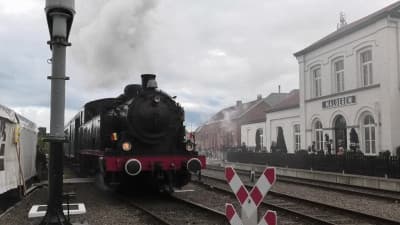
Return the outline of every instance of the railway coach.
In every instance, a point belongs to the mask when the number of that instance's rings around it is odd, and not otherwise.
[[[21,190],[21,194],[24,194],[26,190],[26,186],[36,175],[36,169],[35,164],[36,156],[37,134],[36,124],[22,116],[5,106],[0,105],[0,195],[15,190]]]

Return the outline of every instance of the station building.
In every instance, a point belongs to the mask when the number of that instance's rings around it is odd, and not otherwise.
[[[343,25],[334,32],[321,39],[293,55],[298,59],[300,82],[299,103],[300,149],[313,148],[326,151],[328,144],[335,150],[340,148],[350,149],[350,143],[358,143],[359,149],[366,155],[377,155],[379,152],[389,150],[394,156],[400,144],[400,1],[350,24]],[[285,131],[293,134],[293,123]]]

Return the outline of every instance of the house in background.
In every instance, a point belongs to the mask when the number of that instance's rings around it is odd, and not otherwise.
[[[268,151],[272,151],[271,146],[274,146],[276,151],[281,151],[285,152],[292,153],[301,149],[300,121],[300,117],[299,112],[300,112],[299,103],[299,90],[295,89],[290,92],[287,97],[274,107],[270,109],[266,112],[266,136],[265,138]]]
[[[197,149],[205,151],[220,151],[226,147],[237,147],[242,145],[242,131],[241,126],[245,124],[254,124],[265,123],[265,111],[266,111],[274,106],[287,96],[287,93],[272,93],[263,99],[261,95],[258,95],[256,100],[250,102],[244,103],[241,101],[237,101],[235,105],[223,109],[210,118],[211,119],[196,129],[196,139]],[[250,139],[250,134],[255,143],[256,134],[264,133],[264,131],[258,131],[254,130],[254,131],[249,132],[249,141]],[[264,140],[259,146],[265,146]],[[246,145],[249,144],[244,141]]]

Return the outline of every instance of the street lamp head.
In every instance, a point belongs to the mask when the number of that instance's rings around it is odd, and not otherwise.
[[[48,26],[51,39],[54,37],[64,37],[67,41],[68,39],[72,23],[75,12],[75,0],[46,0],[46,4],[45,9]]]

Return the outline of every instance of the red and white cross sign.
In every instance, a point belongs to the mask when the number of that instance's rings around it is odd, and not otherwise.
[[[271,167],[267,167],[249,193],[245,186],[243,184],[240,178],[232,167],[229,166],[225,168],[225,176],[231,188],[235,194],[238,200],[241,205],[242,209],[247,216],[251,216],[252,214],[256,213],[258,207],[264,198],[266,194],[275,182],[276,178],[275,168]],[[240,218],[237,214],[234,208],[231,204],[226,204],[226,215],[231,224],[243,224]],[[274,225],[276,224],[276,212],[268,210],[259,224]]]
[[[232,204],[226,204],[225,209],[226,212],[226,216],[231,225],[243,225],[243,223],[241,219],[235,209]],[[276,225],[277,223],[277,216],[275,211],[268,210],[265,214],[261,219],[258,224],[259,225]]]

